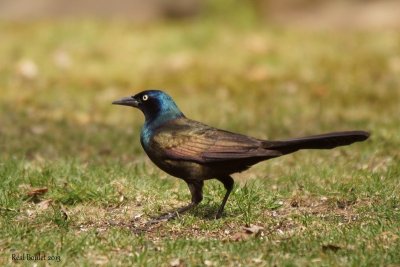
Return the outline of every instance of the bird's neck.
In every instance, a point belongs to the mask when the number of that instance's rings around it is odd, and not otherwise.
[[[163,111],[165,112],[161,112],[155,116],[153,116],[145,117],[145,126],[151,127],[152,128],[156,128],[160,126],[169,121],[174,120],[179,118],[184,117],[183,113],[179,111],[180,112],[172,111]]]
[[[176,105],[174,102],[166,104],[161,104],[148,110],[144,110],[145,120],[145,127],[157,128],[158,127],[171,120],[178,119],[176,118],[184,117],[183,113],[180,110]]]
[[[176,105],[174,102],[170,102],[168,103],[161,103],[158,105],[149,107],[143,110],[142,110],[144,114],[145,118],[145,122],[141,134],[141,140],[143,145],[146,146],[155,130],[163,125],[164,125],[170,121],[184,117],[184,115]]]
[[[146,115],[145,120],[145,122],[141,132],[141,141],[144,148],[148,146],[151,137],[157,128],[158,128],[170,121],[173,120],[185,117],[183,113],[179,111],[179,113],[177,112],[163,112],[162,114],[158,114],[158,116],[147,117]]]

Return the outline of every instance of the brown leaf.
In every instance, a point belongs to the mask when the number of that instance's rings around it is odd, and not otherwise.
[[[30,197],[39,196],[45,194],[48,190],[48,188],[47,187],[44,187],[40,188],[30,188],[30,191],[26,194]]]
[[[252,234],[257,234],[264,229],[263,227],[255,225],[251,225],[248,227],[244,227],[243,229],[247,232],[245,233]]]
[[[242,228],[243,231],[236,233],[231,237],[231,240],[236,241],[240,241],[249,239],[251,237],[258,236],[263,234],[262,230],[264,229],[263,227],[255,225],[251,225]]]

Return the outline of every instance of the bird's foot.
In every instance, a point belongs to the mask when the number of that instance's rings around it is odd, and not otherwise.
[[[214,219],[220,219],[222,216],[222,211],[221,210],[217,210],[219,211],[215,214]]]

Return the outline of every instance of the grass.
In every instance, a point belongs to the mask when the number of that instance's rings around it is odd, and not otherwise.
[[[36,263],[54,263],[66,266],[78,265],[201,266],[272,266],[375,266],[400,265],[400,209],[399,165],[400,35],[395,32],[316,32],[249,25],[234,25],[209,20],[136,26],[123,22],[80,21],[74,22],[1,23],[2,41],[0,45],[0,179],[0,265],[14,265],[12,254],[43,254],[56,257]],[[206,182],[204,200],[198,208],[173,221],[156,226],[146,233],[136,234],[133,230],[154,216],[189,202],[190,196],[184,183],[161,172],[149,161],[140,147],[139,131],[144,119],[137,111],[109,105],[111,101],[147,88],[163,88],[170,93],[187,116],[221,128],[263,138],[277,139],[336,130],[367,129],[374,133],[367,142],[329,151],[305,151],[257,165],[249,171],[235,176],[237,182],[221,220],[211,220],[207,217],[216,211],[224,193],[222,185],[215,181]],[[32,265],[32,261],[23,260],[20,265]],[[37,188],[44,188],[45,194],[35,193]],[[29,72],[29,64],[38,71]]]

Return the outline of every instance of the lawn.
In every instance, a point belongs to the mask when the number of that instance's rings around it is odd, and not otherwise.
[[[400,33],[393,31],[368,32],[340,31],[309,31],[274,27],[256,23],[230,23],[208,19],[181,22],[135,25],[120,21],[109,22],[88,20],[23,23],[0,23],[0,214],[0,265],[55,264],[65,266],[87,265],[194,266],[367,266],[400,265]],[[113,100],[148,88],[160,88],[172,95],[186,116],[216,127],[261,138],[278,139],[341,130],[361,129],[372,131],[372,137],[365,142],[327,151],[304,151],[258,164],[248,171],[235,176],[236,184],[221,220],[208,219],[216,211],[224,193],[223,185],[215,181],[206,181],[203,201],[199,207],[175,220],[155,225],[143,232],[137,231],[152,217],[188,203],[190,195],[185,183],[158,170],[149,160],[140,146],[139,137],[143,116],[139,111],[111,105]],[[25,257],[38,253],[47,259],[32,261]],[[13,260],[12,254],[26,259]]]

